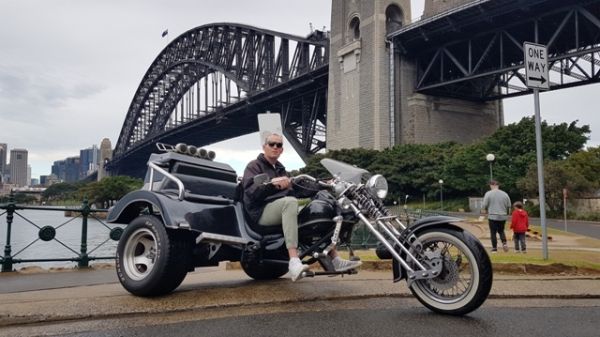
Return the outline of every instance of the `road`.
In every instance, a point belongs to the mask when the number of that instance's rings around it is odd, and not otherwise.
[[[571,220],[567,220],[567,231],[581,235],[591,237],[596,239],[600,239],[600,222],[594,222]],[[564,221],[556,219],[547,219],[547,227],[556,229],[564,231],[565,229]],[[539,218],[533,218],[529,221],[535,225],[540,225],[540,221]]]
[[[600,239],[600,221],[585,221],[571,220],[567,219],[567,231],[573,233],[594,238],[596,239]],[[563,231],[565,230],[564,220],[560,219],[546,219],[547,227]],[[449,215],[454,216],[461,218],[468,216],[474,217],[479,216],[479,214],[473,213],[466,213],[450,212]],[[538,226],[542,225],[539,218],[529,218],[530,224]],[[508,229],[508,224],[504,227]]]
[[[54,335],[91,337],[110,336],[250,336],[256,337],[267,336],[312,337],[323,336],[338,337],[357,336],[421,336],[426,337],[451,336],[472,337],[487,336],[491,337],[522,336],[598,336],[597,318],[600,313],[600,299],[533,299],[529,298],[489,299],[480,309],[465,317],[454,317],[434,314],[411,298],[378,297],[365,299],[321,301],[272,305],[254,305],[234,308],[222,307],[186,312],[147,315],[133,317],[58,323],[45,325],[23,326],[3,331],[13,336]]]

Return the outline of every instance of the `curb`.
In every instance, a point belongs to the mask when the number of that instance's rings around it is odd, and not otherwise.
[[[589,268],[584,268],[557,263],[545,265],[522,263],[496,263],[492,265],[494,273],[505,275],[540,275],[549,276],[553,275],[564,276],[600,276],[600,270]],[[359,270],[374,271],[391,271],[392,267],[392,260],[362,260],[363,263]],[[240,262],[225,262],[225,270],[241,270]],[[311,268],[319,269],[320,267],[316,262]]]

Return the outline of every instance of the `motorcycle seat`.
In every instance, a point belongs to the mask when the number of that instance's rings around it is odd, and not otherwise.
[[[283,234],[283,232],[282,225],[273,225],[269,226],[261,225],[253,221],[246,211],[245,207],[241,207],[243,208],[244,216],[246,223],[253,231],[262,235]]]
[[[280,225],[264,226],[257,223],[250,217],[246,210],[245,206],[243,202],[243,187],[241,183],[239,183],[236,188],[234,200],[242,205],[243,213],[246,225],[253,231],[257,233],[262,235],[283,234],[282,226]]]

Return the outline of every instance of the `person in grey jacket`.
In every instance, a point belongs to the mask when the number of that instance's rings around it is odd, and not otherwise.
[[[503,246],[503,250],[507,252],[508,248],[506,236],[504,231],[504,227],[511,207],[511,201],[509,195],[500,189],[498,181],[492,180],[489,182],[490,191],[486,192],[484,196],[482,208],[486,210],[488,215],[488,221],[490,232],[492,247],[492,253],[497,253],[497,234],[499,235]]]

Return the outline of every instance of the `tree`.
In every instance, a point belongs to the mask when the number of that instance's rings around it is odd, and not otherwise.
[[[73,198],[79,187],[75,184],[71,183],[66,183],[56,183],[48,187],[42,194],[43,198],[50,201],[55,200],[62,200],[69,199]]]
[[[381,151],[369,150],[360,148],[331,151],[326,154],[315,155],[300,171],[317,177],[324,177],[329,175],[319,162],[324,157],[336,159],[369,170],[372,174],[381,173],[387,178],[390,189],[390,198],[395,200],[406,195],[431,197],[439,193],[438,179],[444,179],[444,195],[451,197],[481,195],[487,190],[489,175],[489,164],[486,160],[487,153],[493,153],[496,159],[493,164],[493,177],[501,182],[503,190],[507,191],[516,200],[524,195],[516,182],[526,175],[530,166],[536,162],[535,122],[533,117],[526,117],[520,121],[500,128],[492,135],[476,143],[463,145],[451,143],[431,144],[403,144]],[[600,162],[598,149],[592,149],[585,153],[580,154],[590,132],[589,126],[577,126],[577,121],[555,125],[542,124],[544,160],[565,160],[572,156],[570,169],[581,172],[587,180],[599,187],[598,176]]]
[[[82,197],[86,197],[90,201],[94,203],[99,203],[106,207],[110,204],[111,201],[121,199],[125,194],[138,189],[143,185],[143,180],[126,176],[113,176],[104,178],[99,182],[92,182],[80,189],[79,193]]]
[[[407,144],[395,146],[391,149],[387,149],[381,152],[370,166],[373,173],[379,173],[385,176],[388,181],[390,192],[390,198],[395,200],[400,199],[406,194],[419,198],[423,195],[434,196],[439,187],[438,180],[442,178],[445,182],[448,177],[445,165],[460,145],[452,143],[443,143],[441,144]],[[451,195],[455,192],[451,184],[445,183],[445,193]]]
[[[563,189],[566,188],[569,192],[570,196],[576,198],[591,192],[593,189],[589,181],[580,173],[571,169],[565,161],[548,161],[544,163],[544,186],[546,203],[549,209],[549,214],[560,214],[563,202]],[[519,180],[518,185],[529,198],[535,198],[539,196],[537,169],[537,164],[532,164],[529,168],[525,177]]]
[[[592,189],[600,189],[600,147],[591,147],[586,150],[572,154],[566,161],[566,166],[570,169],[583,175],[592,185]]]
[[[525,176],[530,165],[536,162],[535,121],[533,117],[525,117],[518,122],[499,128],[496,132],[479,143],[470,145],[458,152],[448,165],[450,175],[458,180],[452,185],[464,193],[473,193],[478,189],[486,186],[485,182],[489,179],[488,170],[488,163],[485,159],[486,154],[493,153],[496,158],[493,164],[494,178],[501,182],[503,189],[513,196],[522,194],[517,185],[517,180]],[[555,125],[549,125],[544,120],[541,125],[543,145],[543,159],[548,160],[563,160],[572,154],[582,150],[590,132],[589,125],[577,126],[577,121]]]

